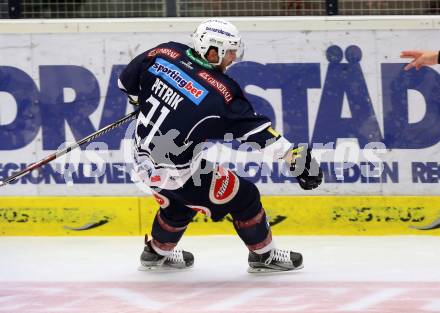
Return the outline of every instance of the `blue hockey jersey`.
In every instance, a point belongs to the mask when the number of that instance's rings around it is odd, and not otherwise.
[[[160,45],[141,54],[132,60],[123,71],[119,79],[119,87],[134,101],[138,102],[140,109],[135,134],[135,145],[138,156],[147,157],[154,169],[171,168],[182,170],[190,167],[193,162],[199,158],[202,143],[210,139],[224,139],[225,134],[232,134],[233,138],[244,141],[251,140],[257,142],[262,149],[271,138],[277,141],[280,136],[273,132],[262,132],[272,125],[267,117],[257,114],[245,97],[239,85],[231,78],[204,60],[195,56],[193,50],[186,45],[174,42],[169,42]]]

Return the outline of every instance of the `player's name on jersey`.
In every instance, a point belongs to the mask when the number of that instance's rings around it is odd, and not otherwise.
[[[162,79],[156,78],[156,80],[151,89],[153,93],[154,93],[175,110],[177,109],[179,103],[184,99],[183,96],[180,96],[177,91],[175,91],[161,80]]]

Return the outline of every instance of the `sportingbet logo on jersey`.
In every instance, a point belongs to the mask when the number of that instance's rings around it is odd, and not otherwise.
[[[155,63],[147,70],[157,76],[159,76],[165,80],[169,83],[193,102],[197,105],[205,98],[208,92],[205,88],[195,81],[181,69],[173,64],[172,64],[161,58],[157,58]]]

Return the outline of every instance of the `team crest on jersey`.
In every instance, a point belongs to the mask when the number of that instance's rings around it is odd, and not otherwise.
[[[181,69],[175,65],[161,58],[157,58],[155,63],[147,70],[157,76],[162,78],[183,94],[194,103],[197,105],[207,96],[208,92],[203,86],[193,79]]]
[[[189,207],[193,210],[203,214],[207,216],[207,217],[211,217],[211,211],[207,208],[203,206],[195,205],[186,205]]]
[[[216,79],[208,73],[206,71],[202,71],[197,74],[206,81],[220,93],[223,97],[226,103],[230,103],[233,97],[231,92],[223,83]]]
[[[160,207],[164,209],[168,207],[170,203],[169,199],[166,197],[160,194],[153,192],[152,193],[156,201],[160,206]]]
[[[230,201],[237,194],[239,187],[239,180],[237,176],[231,171],[218,166],[216,170],[214,171],[210,188],[209,197],[211,201],[216,204],[224,204]]]
[[[179,57],[180,55],[180,53],[172,49],[168,48],[156,48],[154,49],[148,53],[148,57],[153,57],[159,54],[167,56],[173,59],[175,59]]]

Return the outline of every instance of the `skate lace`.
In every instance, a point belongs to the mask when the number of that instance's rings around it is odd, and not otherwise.
[[[277,249],[272,249],[270,255],[266,261],[264,262],[267,266],[268,265],[273,261],[277,261],[287,263],[285,262],[290,262],[290,252],[289,250]]]
[[[171,255],[167,257],[167,260],[173,263],[183,263],[184,261],[183,254],[183,250],[179,249],[175,250],[173,250]]]

